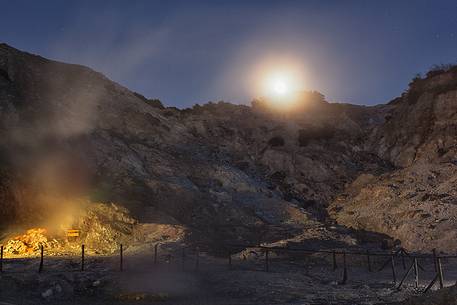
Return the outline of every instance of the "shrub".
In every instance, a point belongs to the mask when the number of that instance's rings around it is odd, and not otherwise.
[[[162,103],[159,99],[150,99],[146,102],[151,106],[155,108],[162,109],[164,109],[165,108]]]
[[[440,65],[435,65],[430,68],[426,75],[427,78],[435,76],[446,72],[451,70],[454,66],[455,65],[449,64],[438,64]]]
[[[284,139],[280,136],[274,136],[276,137],[272,137],[268,142],[269,145],[273,147],[278,147],[286,145]]]

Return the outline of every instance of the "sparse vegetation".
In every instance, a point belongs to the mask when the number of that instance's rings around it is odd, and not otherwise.
[[[137,92],[133,92],[134,95],[139,98],[145,102],[149,105],[155,108],[163,109],[165,108],[162,103],[159,99],[148,99],[144,96],[141,94]]]
[[[417,74],[409,84],[409,86],[407,90],[402,96],[406,98],[409,104],[415,104],[420,96],[426,91],[435,95],[448,91],[457,86],[457,81],[454,76],[454,81],[448,82],[443,83],[445,84],[437,84],[431,87],[428,81],[432,78],[447,73],[451,73],[457,77],[457,64],[439,64],[431,67],[423,78],[421,74]]]
[[[457,65],[453,64],[436,64],[438,65],[433,65],[430,69],[426,74],[426,77],[429,78],[433,77],[440,74],[448,72],[455,68],[457,68]]]
[[[273,147],[278,147],[286,145],[284,139],[280,136],[273,136],[268,142],[269,145]]]
[[[148,102],[147,103],[153,107],[156,108],[163,109],[165,108],[162,103],[159,99],[150,99],[146,101]]]
[[[306,108],[311,107],[314,105],[319,105],[325,102],[325,96],[321,93],[317,91],[302,91],[296,93],[292,99],[294,106],[288,110],[293,111],[299,111]],[[275,108],[274,105],[269,98],[265,97],[254,99],[251,103],[252,109],[259,110],[263,112],[267,112],[272,110]]]

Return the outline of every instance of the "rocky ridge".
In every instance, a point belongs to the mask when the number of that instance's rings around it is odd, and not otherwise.
[[[95,201],[115,202],[124,206],[142,223],[178,223],[187,226],[189,240],[205,241],[210,244],[267,241],[276,241],[290,235],[302,236],[310,226],[331,233],[335,221],[347,227],[378,232],[397,238],[411,250],[426,250],[433,246],[450,251],[455,245],[451,238],[438,234],[444,230],[455,229],[453,204],[455,196],[452,186],[455,175],[455,133],[457,89],[456,69],[452,68],[413,82],[408,92],[389,104],[370,107],[327,102],[315,93],[304,93],[301,111],[279,114],[269,110],[261,99],[251,106],[211,103],[182,110],[163,106],[156,100],[149,100],[109,80],[104,76],[85,67],[55,62],[0,44],[0,189],[2,225],[37,222],[49,219],[50,213],[60,209],[60,198],[88,196]]]
[[[396,166],[395,170],[377,176],[364,174],[360,176],[341,193],[331,205],[330,214],[340,223],[356,228],[381,232],[398,239],[408,248],[416,250],[430,250],[435,248],[448,252],[455,252],[456,244],[454,240],[457,227],[455,182],[457,171],[456,131],[457,117],[457,67],[453,66],[443,70],[431,71],[425,79],[417,79],[411,83],[408,91],[390,104],[387,122],[373,130],[369,144],[370,149],[381,158],[389,161]]]

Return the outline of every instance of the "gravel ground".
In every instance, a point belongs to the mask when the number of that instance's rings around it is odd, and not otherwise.
[[[269,272],[264,271],[265,266],[263,257],[253,255],[245,259],[233,256],[231,268],[226,258],[216,258],[201,254],[197,272],[195,254],[187,254],[184,265],[182,261],[181,253],[162,254],[159,265],[154,265],[151,253],[144,255],[125,255],[124,272],[119,272],[119,257],[96,257],[90,256],[86,258],[86,271],[81,272],[79,258],[54,257],[46,259],[43,272],[38,274],[39,259],[34,258],[6,260],[0,278],[0,302],[25,305],[56,304],[159,304],[169,305],[188,304],[219,304],[224,305],[265,304],[387,304],[401,301],[411,296],[422,294],[414,286],[413,275],[409,277],[402,290],[397,291],[393,284],[390,266],[379,272],[368,272],[364,259],[355,260],[348,258],[348,281],[344,286],[338,282],[342,279],[341,257],[337,259],[339,267],[336,271],[332,271],[331,256],[299,256],[289,257],[271,255]],[[445,286],[453,285],[457,276],[457,263],[444,261]],[[425,287],[434,276],[433,265],[428,261],[422,261],[425,271],[420,271],[420,287]],[[397,264],[397,283],[405,272],[399,260]],[[373,269],[378,269],[382,264],[382,258],[373,258]]]

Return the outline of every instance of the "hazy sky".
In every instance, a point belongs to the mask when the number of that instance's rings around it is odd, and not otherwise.
[[[302,70],[304,77],[303,89],[316,89],[325,94],[328,100],[361,104],[374,104],[386,102],[402,93],[415,73],[424,72],[434,64],[457,62],[457,0],[441,1],[400,0],[388,1],[286,1],[190,1],[19,1],[0,0],[0,40],[20,49],[61,61],[87,65],[131,89],[151,98],[159,98],[167,105],[187,107],[195,103],[222,100],[246,104],[258,93],[253,91],[250,81],[254,70],[266,60],[291,60]]]

